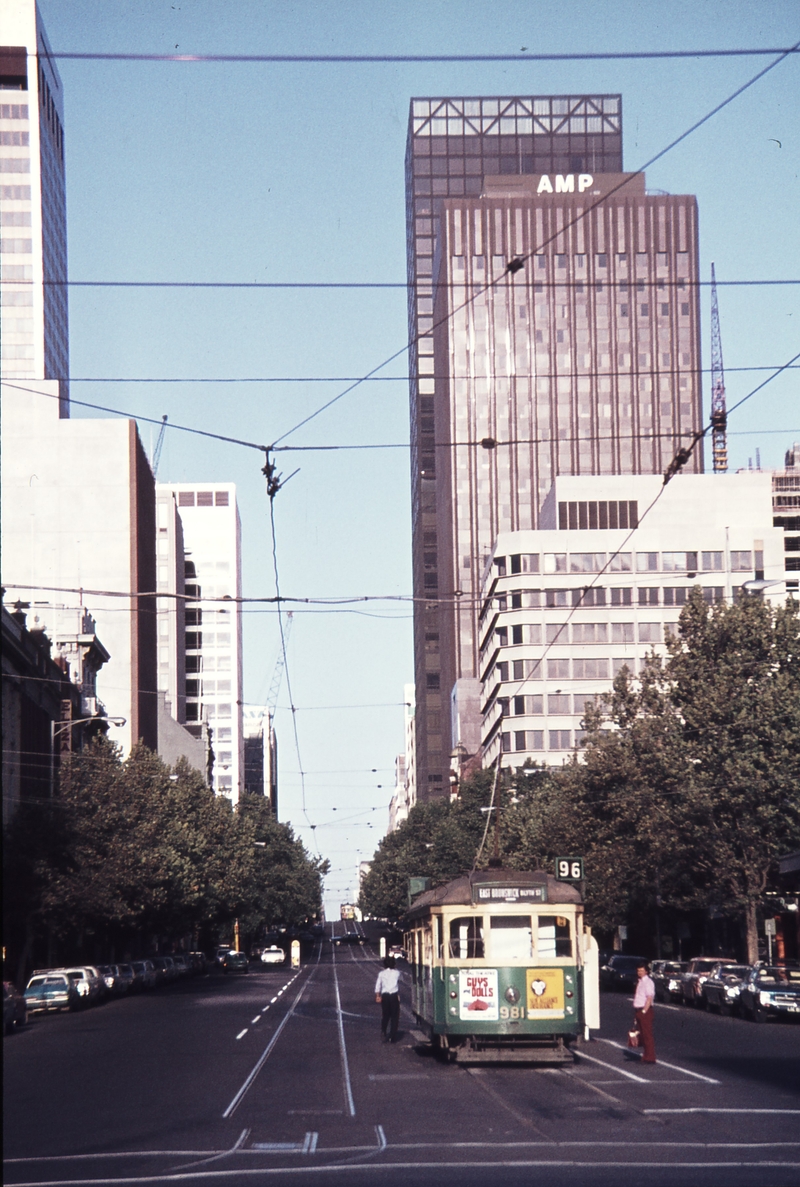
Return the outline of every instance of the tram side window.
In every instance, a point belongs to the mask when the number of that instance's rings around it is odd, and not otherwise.
[[[443,943],[443,938],[442,919],[440,915],[434,916],[435,934],[435,948],[438,960],[444,960]]]
[[[555,957],[572,957],[572,945],[569,920],[565,917],[540,915],[538,919],[537,951],[538,959],[543,960]]]
[[[462,959],[480,959],[484,957],[483,916],[458,917],[450,921],[450,929],[449,952],[451,957]]]
[[[490,916],[491,959],[499,964],[505,964],[520,961],[529,961],[533,958],[531,917],[527,915],[511,916]]]

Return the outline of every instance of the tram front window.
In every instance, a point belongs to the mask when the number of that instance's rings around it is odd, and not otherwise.
[[[516,962],[529,962],[533,957],[531,916],[490,916],[491,959],[498,964],[508,964]]]
[[[450,926],[449,953],[451,957],[459,959],[480,959],[484,957],[483,916],[471,916],[451,919]]]
[[[572,948],[569,919],[565,917],[539,915],[538,920],[537,951],[539,960],[544,960],[560,957],[568,958],[572,956]]]

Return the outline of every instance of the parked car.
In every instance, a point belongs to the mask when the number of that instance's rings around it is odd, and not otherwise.
[[[689,961],[686,969],[681,978],[681,999],[684,1005],[697,1006],[702,1005],[702,997],[703,985],[721,962],[719,957],[712,958],[698,957]]]
[[[27,1009],[25,996],[16,987],[12,982],[3,982],[3,1027],[5,1035],[11,1034],[15,1027],[23,1027],[27,1021]]]
[[[120,976],[115,965],[102,965],[97,967],[100,975],[105,986],[106,991],[109,995],[118,996],[126,992],[129,988],[129,984],[127,980]]]
[[[262,950],[260,956],[260,961],[264,964],[283,964],[285,961],[285,951],[276,945],[271,945]]]
[[[167,963],[167,958],[158,956],[152,958],[152,962],[156,977],[156,986],[160,987],[173,979],[173,965]]]
[[[248,973],[249,969],[248,957],[245,952],[228,951],[223,962],[222,967],[223,973],[235,972],[242,973]]]
[[[688,968],[688,963],[664,960],[653,961],[650,976],[654,983],[656,1000],[660,1002],[678,1000],[682,997],[681,976]]]
[[[204,975],[208,970],[208,962],[203,952],[191,952],[187,954],[187,960],[190,966],[191,975]]]
[[[75,984],[64,972],[46,972],[31,976],[24,993],[27,1012],[34,1012],[78,1008],[82,1001]]]
[[[85,1005],[98,1004],[106,994],[106,986],[96,967],[80,966],[78,967],[66,967],[55,970],[35,970],[34,972],[47,973],[53,971],[65,974],[74,983],[80,1004]]]
[[[177,977],[185,977],[189,975],[189,966],[183,954],[175,954],[171,957]]]
[[[741,986],[750,971],[750,966],[727,963],[719,963],[702,985],[702,1005],[709,1010],[726,1014],[738,1009]]]
[[[625,955],[616,953],[607,962],[600,970],[600,983],[601,989],[616,991],[633,991],[637,980],[637,967],[648,963],[644,957],[633,955]]]
[[[214,964],[220,968],[224,965],[225,958],[231,949],[230,946],[218,946],[215,952]]]
[[[400,945],[392,945],[388,951],[388,955],[396,960],[399,959],[405,960],[406,956],[405,949]]]
[[[132,988],[137,991],[150,990],[155,988],[157,983],[157,974],[152,960],[147,959],[132,962],[130,966],[133,972],[134,980]]]
[[[122,992],[127,993],[131,992],[134,987],[134,972],[130,963],[125,963],[112,966],[115,970],[118,978],[123,986]]]
[[[770,1017],[800,1017],[800,968],[785,966],[774,966],[760,965],[752,968],[742,983],[739,996],[741,1012],[756,1022],[764,1022]]]

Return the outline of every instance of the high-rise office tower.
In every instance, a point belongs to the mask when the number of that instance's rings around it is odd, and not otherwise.
[[[446,793],[452,748],[474,753],[480,747],[478,603],[484,566],[500,531],[538,528],[539,511],[556,474],[659,473],[701,423],[696,201],[693,197],[646,193],[643,174],[623,174],[620,95],[490,99],[413,99],[406,157],[409,296],[413,558],[414,577],[417,774],[420,799]],[[703,470],[699,448],[687,469]]]
[[[213,789],[237,801],[244,786],[244,738],[243,731],[241,606],[237,600],[241,595],[241,529],[234,483],[189,484],[185,483],[159,483],[156,488],[158,497],[174,494],[182,527],[185,562],[185,596],[183,658],[185,666],[184,713],[189,732],[207,722],[213,754]],[[170,574],[168,543],[163,556],[158,558],[159,592]],[[162,618],[164,637],[169,640],[173,620]],[[174,652],[165,645],[164,662],[169,665]],[[165,672],[159,676],[163,687],[170,687]]]
[[[9,379],[52,379],[61,381],[62,415],[66,415],[68,360],[66,211],[65,189],[63,89],[34,0],[4,0],[0,53],[0,226],[2,230],[1,281],[2,377]]]

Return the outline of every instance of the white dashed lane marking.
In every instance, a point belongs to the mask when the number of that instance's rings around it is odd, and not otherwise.
[[[237,1033],[236,1039],[239,1040],[248,1032],[248,1028],[244,1028],[238,1035]]]

